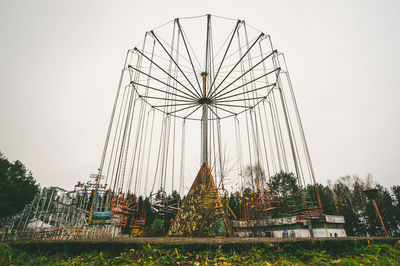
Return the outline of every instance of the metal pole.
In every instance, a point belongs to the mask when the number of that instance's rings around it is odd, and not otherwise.
[[[372,201],[376,211],[381,223],[386,235],[386,237],[390,237],[389,236],[383,221],[377,206],[375,199],[372,199]]]
[[[207,73],[204,72],[201,74],[203,78],[203,97],[204,101],[202,106],[203,110],[202,117],[202,153],[203,151],[202,158],[202,164],[207,166],[208,162],[208,104],[206,100],[206,79]]]

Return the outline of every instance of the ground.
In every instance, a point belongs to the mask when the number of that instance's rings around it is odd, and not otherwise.
[[[50,241],[23,241],[0,243],[0,265],[22,264],[31,265],[69,265],[73,264],[106,265],[146,264],[155,265],[166,264],[211,265],[226,265],[251,264],[268,265],[272,264],[285,265],[329,264],[348,265],[373,264],[378,265],[400,265],[400,238],[354,238],[332,239],[282,239],[260,238],[136,238],[132,239],[96,240]]]

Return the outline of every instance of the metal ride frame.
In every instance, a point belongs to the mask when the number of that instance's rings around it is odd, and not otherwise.
[[[110,181],[112,194],[120,193],[136,195],[148,195],[149,190],[153,210],[161,215],[179,210],[175,202],[172,206],[168,201],[166,191],[177,191],[183,196],[190,179],[186,165],[189,157],[186,142],[188,131],[193,130],[196,121],[201,121],[200,140],[201,165],[210,165],[214,180],[219,190],[226,192],[225,185],[229,173],[223,147],[228,133],[236,164],[238,188],[242,193],[248,184],[248,179],[257,179],[252,170],[246,174],[246,165],[261,167],[266,174],[257,185],[252,187],[256,202],[265,202],[269,177],[281,171],[294,173],[302,192],[307,184],[315,185],[315,192],[311,200],[303,195],[304,214],[311,215],[308,205],[315,211],[312,215],[322,214],[322,208],[309,152],[305,136],[284,55],[275,49],[269,36],[248,25],[245,21],[207,15],[199,17],[177,18],[146,33],[141,45],[129,50],[121,74],[98,175],[106,174],[106,182]],[[230,26],[218,27],[223,22]],[[204,57],[204,65],[198,60]],[[179,118],[182,123],[179,131]]]
[[[85,187],[77,187],[74,191],[69,191],[56,187],[43,188],[40,192],[19,214],[9,217],[4,218],[0,220],[1,230],[1,234],[0,239],[3,241],[7,240],[28,239],[66,239],[83,238],[85,235],[85,229],[87,226],[87,220],[89,212],[90,200],[90,194],[92,190]]]

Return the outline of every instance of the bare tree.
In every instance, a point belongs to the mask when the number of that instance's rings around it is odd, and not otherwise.
[[[247,165],[244,171],[243,177],[245,185],[245,186],[249,188],[253,191],[257,191],[258,189],[263,188],[266,181],[266,177],[265,172],[261,165],[257,163],[258,164],[252,165]]]

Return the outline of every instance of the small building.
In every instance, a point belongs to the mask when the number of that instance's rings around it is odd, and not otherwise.
[[[346,237],[347,235],[344,229],[344,225],[345,221],[343,216],[326,215],[322,215],[317,218],[306,218],[299,216],[295,216],[279,218],[269,218],[254,220],[232,220],[232,233],[233,237],[262,237],[285,238],[302,238],[313,237],[317,238],[332,237]]]

